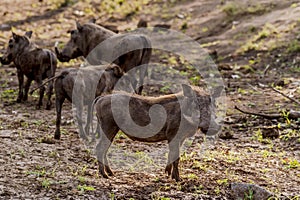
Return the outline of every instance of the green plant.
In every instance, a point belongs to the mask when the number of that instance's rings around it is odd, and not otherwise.
[[[285,141],[287,141],[291,139],[292,138],[298,138],[296,137],[300,138],[300,132],[299,130],[291,129],[285,129],[281,134],[279,138]]]
[[[51,183],[49,179],[43,179],[42,184],[41,182],[42,187],[48,189],[50,187]]]
[[[228,179],[220,179],[218,180],[217,181],[218,185],[228,185]]]
[[[160,88],[160,92],[165,93],[169,92],[169,91],[171,87],[170,85],[166,85]]]
[[[187,178],[191,180],[196,180],[200,178],[196,175],[197,174],[192,173],[189,173],[187,176]]]
[[[84,184],[85,185],[78,185],[77,188],[80,192],[91,191],[95,191],[96,189],[94,187],[90,186],[88,186]]]
[[[85,177],[82,176],[78,176],[78,179],[80,183],[85,183],[86,182]]]
[[[262,50],[268,48],[272,48],[274,49],[273,45],[277,44],[276,40],[272,40],[269,38],[274,38],[278,37],[279,33],[275,26],[271,24],[267,23],[262,29],[242,46],[237,50],[237,53],[243,53],[252,50]],[[268,39],[270,40],[265,40]]]
[[[286,165],[287,168],[294,169],[300,168],[300,164],[298,160],[296,159],[292,159],[286,158],[282,160],[282,162],[285,166]]]
[[[26,174],[31,175],[36,175],[38,177],[42,177],[46,175],[46,171],[45,168],[38,165],[36,167],[35,165],[35,170],[33,171],[27,171]]]
[[[251,4],[249,5],[241,3],[235,2],[230,2],[223,6],[222,11],[226,13],[227,16],[231,17],[235,17],[237,16],[250,14],[252,15],[256,14],[260,14],[268,11],[268,8],[262,4],[258,3],[259,4]]]
[[[184,31],[188,29],[188,24],[189,23],[185,22],[181,25],[181,30]]]
[[[200,82],[201,78],[199,75],[195,75],[197,76],[194,76],[188,79],[191,81],[192,85],[199,85],[199,80]]]
[[[215,195],[219,195],[221,191],[218,185],[214,190],[214,192],[217,194]]]
[[[114,193],[110,193],[110,199],[113,200],[115,199],[115,194]]]
[[[20,149],[19,152],[20,152],[20,156],[24,158],[25,157],[25,153],[24,149]]]
[[[240,5],[237,4],[232,2],[233,3],[229,3],[224,6],[222,10],[224,12],[229,16],[234,16],[238,15],[241,11],[241,9]]]
[[[1,98],[10,99],[14,100],[16,98],[17,94],[17,90],[13,89],[6,89],[8,90],[4,90],[1,94]]]
[[[202,193],[204,194],[207,193],[207,192],[203,190],[205,188],[201,185],[197,186],[194,186],[194,188],[195,192],[199,194]]]
[[[281,113],[283,117],[284,118],[287,125],[290,125],[291,123],[291,121],[289,119],[289,112],[285,111],[287,110],[282,110]]]
[[[287,46],[287,53],[291,53],[298,52],[300,51],[300,43],[299,41],[295,39],[296,40],[293,40],[290,42],[289,43]]]
[[[261,130],[262,129],[257,129],[259,130],[255,131],[255,133],[253,137],[253,139],[254,139],[260,142],[263,142],[263,136]]]
[[[254,192],[250,187],[248,190],[248,193],[245,193],[244,200],[253,200],[254,196]]]

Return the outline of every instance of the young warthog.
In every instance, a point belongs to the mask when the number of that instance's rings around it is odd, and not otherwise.
[[[71,68],[66,69],[61,72],[56,78],[55,84],[56,106],[57,117],[56,122],[56,129],[54,137],[56,139],[60,139],[60,133],[61,115],[62,105],[65,99],[67,99],[75,105],[76,109],[76,116],[78,123],[80,135],[82,138],[86,138],[86,134],[89,132],[90,118],[91,106],[94,99],[102,94],[109,93],[112,91],[116,83],[123,74],[122,70],[118,65],[112,64],[109,66],[105,65],[91,66],[84,67],[79,69]],[[86,124],[85,131],[83,128],[82,114],[82,110],[84,105],[88,105],[88,111]]]
[[[198,129],[207,134],[215,134],[220,130],[221,126],[216,122],[214,98],[220,95],[221,90],[216,91],[212,96],[197,87],[182,85],[184,92],[175,94],[158,97],[148,97],[137,95],[131,95],[127,93],[115,93],[98,98],[95,104],[97,118],[101,128],[99,142],[96,147],[97,156],[99,167],[99,171],[105,178],[113,174],[108,164],[106,154],[118,131],[122,130],[130,139],[145,142],[157,142],[167,140],[169,145],[169,151],[168,162],[165,171],[177,181],[181,180],[180,179],[178,168],[180,154],[179,150],[185,139],[194,135]]]
[[[70,39],[61,52],[55,46],[55,50],[58,58],[61,62],[67,62],[71,59],[76,58],[80,56],[85,56],[91,64],[99,64],[99,61],[113,62],[114,63],[121,67],[124,72],[127,72],[137,66],[149,63],[151,55],[151,47],[150,40],[146,36],[138,34],[117,34],[111,31],[93,23],[87,23],[83,25],[77,22],[77,29],[70,31],[71,37]],[[139,71],[139,83],[140,87],[135,91],[140,95],[143,87],[143,80],[147,73],[147,68],[141,68]],[[108,45],[102,48],[95,49],[99,44],[110,38],[111,40],[107,43]],[[92,50],[96,51],[93,56],[93,59],[89,59],[88,57]],[[137,80],[133,80],[134,82],[132,84],[135,89],[137,85]],[[95,56],[97,57],[96,62],[93,60]]]
[[[28,97],[28,93],[30,85],[33,80],[40,86],[39,99],[37,106],[39,109],[42,105],[42,101],[44,94],[45,89],[42,85],[42,80],[53,77],[54,76],[57,64],[57,59],[55,54],[49,50],[39,48],[32,42],[30,40],[33,31],[30,31],[25,33],[23,36],[12,33],[12,37],[9,41],[7,49],[5,54],[0,60],[2,64],[8,64],[13,61],[17,69],[17,73],[19,82],[19,93],[17,98],[17,102],[26,101]],[[50,81],[48,85],[47,92],[48,99],[46,109],[51,109],[51,98],[53,87],[53,81]],[[24,78],[24,73],[27,78],[25,85],[25,87],[23,86]]]

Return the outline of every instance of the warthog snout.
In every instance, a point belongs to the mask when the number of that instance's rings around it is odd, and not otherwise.
[[[69,52],[69,50],[65,48],[60,52],[58,48],[59,47],[55,47],[55,52],[59,61],[62,62],[69,62],[72,58],[79,57],[75,55],[79,55],[80,57],[80,53],[76,51],[73,54]]]
[[[10,64],[12,61],[12,56],[10,53],[7,57],[5,54],[2,58],[1,56],[0,59],[1,64],[6,65]]]
[[[67,62],[71,59],[67,59],[66,57],[63,57],[62,53],[59,51],[57,47],[55,47],[55,52],[59,61],[63,62]]]
[[[216,122],[215,120],[211,120],[210,124],[208,124],[205,122],[201,122],[199,125],[200,129],[204,134],[209,135],[213,135],[217,134],[220,130],[221,129],[221,125]]]

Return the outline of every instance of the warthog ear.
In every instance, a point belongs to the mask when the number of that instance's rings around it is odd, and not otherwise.
[[[216,98],[220,97],[222,92],[224,88],[224,86],[219,86],[217,87],[213,90],[213,92],[211,96],[214,98]]]
[[[192,87],[186,84],[182,84],[183,94],[185,96],[191,98],[195,97],[195,95],[193,89],[191,88]]]
[[[91,19],[87,22],[92,23],[94,23],[92,24],[96,23],[96,19],[94,18]]]
[[[80,31],[81,31],[83,27],[82,26],[77,20],[76,22],[76,26],[79,32]]]
[[[16,41],[20,40],[19,39],[19,35],[18,35],[13,32],[12,33],[13,39]]]
[[[33,31],[29,31],[25,32],[25,35],[29,38],[31,38]]]
[[[111,68],[113,68],[114,75],[117,77],[122,77],[123,75],[123,71],[119,66],[115,65]]]

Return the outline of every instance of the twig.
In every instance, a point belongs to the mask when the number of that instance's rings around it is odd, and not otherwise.
[[[236,109],[241,112],[245,114],[248,114],[258,116],[263,117],[267,119],[278,119],[282,117],[282,115],[280,114],[271,114],[257,113],[253,112],[245,111],[241,109],[236,106],[235,105],[235,109]]]
[[[265,77],[266,76],[268,71],[269,71],[270,67],[269,63],[264,70],[263,73],[263,77]]]
[[[267,119],[278,119],[284,117],[280,114],[271,114],[257,113],[253,112],[245,111],[241,109],[236,106],[235,105],[235,109],[236,109],[241,112],[245,114],[247,114],[263,117]],[[289,113],[288,116],[289,119],[296,119],[300,118],[300,113],[299,111],[295,111],[291,110],[287,113]]]
[[[295,99],[290,97],[287,95],[276,89],[271,86],[270,87],[271,89],[276,92],[287,98],[292,101],[299,105],[300,105],[300,102]]]

